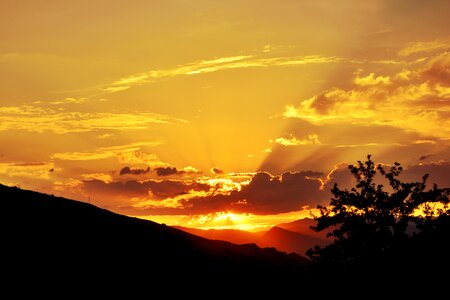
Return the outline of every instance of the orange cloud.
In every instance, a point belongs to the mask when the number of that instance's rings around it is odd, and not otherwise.
[[[376,76],[372,73],[365,77],[355,77],[353,88],[347,89],[335,87],[302,101],[299,106],[288,105],[283,113],[283,117],[301,119],[319,125],[343,123],[388,125],[414,131],[423,134],[440,137],[447,137],[450,132],[450,108],[449,104],[450,98],[450,54],[446,52],[434,57],[427,62],[425,66],[418,66],[410,70],[404,70],[392,77],[386,76]]]
[[[24,130],[34,132],[51,132],[59,134],[82,132],[88,132],[98,130],[132,130],[147,129],[152,123],[167,124],[174,122],[187,122],[186,120],[178,119],[164,115],[153,113],[128,113],[88,112],[66,111],[57,109],[28,105],[20,106],[6,106],[0,107],[0,117],[2,121],[0,124],[0,131],[13,130]]]
[[[108,183],[112,182],[113,180],[112,176],[110,174],[100,173],[89,173],[87,174],[82,174],[81,177],[85,180],[98,180]]]
[[[155,200],[151,193],[145,198],[132,198],[131,200],[136,203],[131,205],[133,209],[141,210],[145,211],[152,210],[157,210],[163,212],[168,212],[172,211],[173,214],[177,209],[181,211],[177,212],[180,213],[184,208],[180,200],[185,199],[208,196],[208,191],[197,190],[195,189],[190,189],[176,196]]]
[[[113,93],[126,90],[134,86],[150,83],[160,78],[180,76],[189,76],[210,73],[224,70],[248,68],[263,67],[292,66],[299,65],[333,63],[344,60],[336,57],[315,55],[305,56],[282,57],[262,58],[257,58],[251,55],[241,55],[239,56],[234,56],[218,58],[210,60],[204,60],[183,65],[177,67],[172,69],[156,70],[136,74],[121,78],[102,88],[102,92]],[[267,53],[267,51],[262,52]]]
[[[354,83],[357,85],[364,86],[369,86],[381,84],[391,84],[391,81],[389,76],[377,76],[373,73],[370,73],[370,74],[364,77],[360,77],[358,76],[354,79]]]

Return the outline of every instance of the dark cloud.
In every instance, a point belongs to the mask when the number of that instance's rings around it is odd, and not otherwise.
[[[131,168],[127,166],[123,168],[122,168],[119,173],[121,175],[131,174],[134,175],[140,175],[145,174],[149,172],[150,172],[150,168],[148,166],[146,169],[132,168]]]
[[[158,167],[153,169],[157,172],[157,176],[169,176],[174,175],[193,174],[198,174],[202,172],[192,167],[187,167],[183,169],[179,169],[175,167]]]
[[[412,182],[421,181],[424,174],[430,174],[427,183],[430,188],[434,182],[440,187],[450,187],[450,162],[442,161],[440,162],[433,162],[425,164],[423,163],[411,166],[403,166],[404,170],[399,177],[400,180],[406,182]],[[336,166],[328,175],[323,186],[324,191],[330,191],[336,182],[340,189],[349,189],[355,186],[356,182],[354,177],[350,172],[346,163],[343,163]],[[377,173],[375,180],[377,184],[382,184],[388,188],[389,184],[387,180]],[[389,166],[384,166],[385,170],[389,170]]]
[[[329,200],[332,196],[331,191],[335,184],[337,184],[339,189],[343,190],[344,189],[350,190],[350,189],[355,187],[356,183],[356,180],[354,176],[351,172],[349,168],[350,165],[346,163],[342,163],[337,165],[336,165],[334,169],[327,175],[323,182],[323,189],[327,194]],[[387,180],[379,173],[377,173],[374,178],[376,184],[381,184],[386,187],[389,185]],[[388,170],[389,166],[386,166],[385,169]]]
[[[87,194],[94,194],[100,197],[104,198],[108,197],[126,199],[130,199],[135,197],[140,198],[149,198],[155,200],[162,200],[186,194],[190,191],[209,191],[211,187],[210,185],[194,182],[187,182],[171,180],[166,180],[158,181],[154,180],[138,181],[132,180],[125,182],[114,182],[106,183],[100,180],[84,180],[82,187]]]
[[[339,188],[343,189],[345,188],[350,189],[354,184],[355,180],[349,169],[349,164],[345,163],[340,164],[336,165],[334,169],[328,174],[323,183],[323,190],[327,192],[331,192],[330,191],[337,182]]]
[[[158,176],[167,176],[180,174],[183,171],[179,171],[176,167],[158,167],[154,169],[156,172]]]
[[[224,171],[216,167],[214,167],[210,169],[211,173],[218,175],[219,174],[223,174],[224,172]]]
[[[429,174],[429,177],[427,181],[430,188],[433,183],[436,183],[440,188],[446,187],[446,188],[450,187],[450,162],[446,161],[440,161],[438,162],[423,163],[416,165],[412,166],[408,166],[405,171],[401,175],[401,179],[405,181],[420,181],[424,174]]]
[[[320,188],[321,184],[319,180],[310,177],[320,174],[315,172],[307,172],[285,173],[280,176],[273,176],[268,173],[260,172],[253,177],[248,185],[242,187],[241,191],[234,191],[227,195],[219,194],[203,197],[199,197],[183,200],[181,202],[185,208],[193,213],[208,213],[218,211],[232,211],[242,213],[267,214],[273,214],[301,210],[303,206],[310,205],[314,206],[319,203],[323,203],[325,194]]]
[[[316,171],[308,170],[306,171],[296,172],[301,174],[307,178],[313,179],[317,179],[323,177],[324,174],[325,173]]]
[[[419,157],[420,162],[421,161],[425,160],[431,156],[431,154],[427,154],[429,155],[423,155]]]

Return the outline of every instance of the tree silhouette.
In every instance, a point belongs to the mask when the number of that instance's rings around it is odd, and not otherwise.
[[[409,247],[421,239],[430,242],[424,235],[428,236],[449,225],[449,188],[439,188],[434,184],[431,189],[426,189],[427,174],[423,176],[422,181],[406,183],[400,181],[399,176],[403,169],[400,164],[396,162],[386,171],[382,165],[375,165],[369,154],[365,163],[358,160],[358,164],[349,166],[350,171],[356,180],[355,188],[341,190],[336,183],[331,191],[333,196],[328,206],[318,206],[321,215],[315,218],[318,225],[310,227],[317,232],[329,228],[333,230],[327,235],[335,239],[330,245],[323,248],[317,246],[307,251],[307,255],[315,262],[331,265],[348,266],[390,261],[403,257],[406,250],[412,253]],[[379,181],[388,181],[388,186],[384,187]],[[416,232],[411,234],[411,228]]]

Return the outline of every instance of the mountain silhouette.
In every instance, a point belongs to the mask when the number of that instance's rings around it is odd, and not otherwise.
[[[278,250],[288,252],[288,253],[293,252],[301,254],[305,254],[307,250],[317,245],[323,246],[326,242],[322,239],[300,233],[287,230],[277,226],[274,226],[261,237],[259,241],[258,245],[262,247],[273,247]]]
[[[3,274],[20,278],[40,278],[44,269],[46,274],[52,274],[53,278],[73,278],[75,274],[93,280],[108,278],[115,281],[152,279],[156,277],[160,280],[164,278],[193,280],[192,273],[204,274],[194,278],[201,280],[212,279],[221,274],[233,273],[238,278],[258,277],[271,278],[274,273],[278,277],[282,274],[294,274],[301,276],[309,266],[309,261],[300,255],[283,253],[271,248],[262,249],[254,244],[236,245],[228,242],[208,240],[162,224],[117,214],[90,204],[12,187],[0,185],[2,242],[2,260]]]
[[[218,240],[227,241],[236,244],[249,244],[253,243],[258,244],[259,240],[265,233],[265,231],[259,232],[250,232],[241,230],[229,229],[208,229],[208,230],[193,228],[178,226],[173,227],[189,233],[209,239],[214,240]],[[271,245],[267,247],[272,247]]]
[[[314,219],[310,218],[304,218],[291,222],[287,223],[283,223],[276,225],[277,227],[285,229],[294,232],[314,237],[320,240],[323,242],[328,243],[332,241],[326,237],[327,233],[328,233],[333,230],[331,229],[326,230],[318,232],[317,232],[311,229],[311,226],[315,226],[316,225],[316,221]]]
[[[282,224],[272,227],[269,231],[253,232],[249,232],[240,230],[226,229],[218,230],[212,229],[206,230],[182,227],[174,227],[190,233],[213,240],[221,240],[239,244],[254,243],[261,247],[273,247],[280,251],[290,253],[294,252],[301,255],[305,255],[306,251],[316,245],[325,246],[328,242],[324,234],[312,231],[309,227],[313,224],[314,220],[310,219],[303,219],[294,222]],[[291,230],[282,227],[282,226],[293,229]]]

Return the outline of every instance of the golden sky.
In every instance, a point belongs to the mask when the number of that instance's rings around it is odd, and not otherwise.
[[[307,209],[328,201],[332,183],[350,184],[345,166],[372,154],[378,163],[400,162],[407,168],[403,178],[413,180],[430,171],[430,180],[442,186],[450,186],[450,33],[449,2],[444,0],[381,0],[377,1],[271,0],[208,1],[204,0],[56,1],[0,1],[0,183],[83,200],[120,213],[168,223],[196,227],[232,227],[254,230],[305,216]]]

